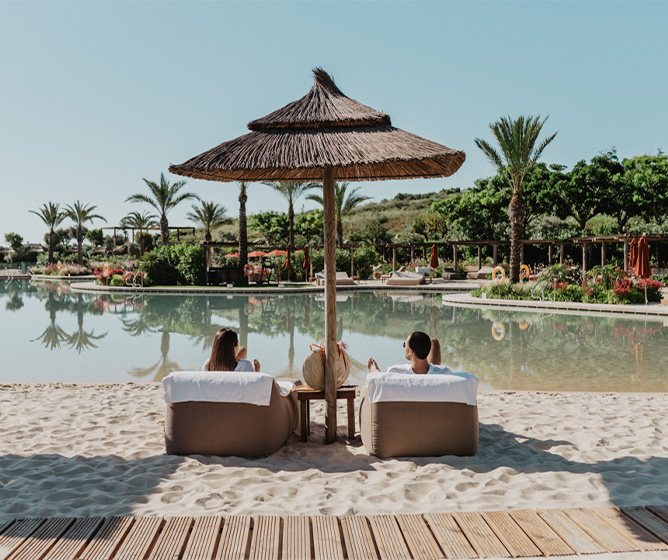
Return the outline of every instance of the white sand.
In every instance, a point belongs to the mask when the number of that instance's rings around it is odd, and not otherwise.
[[[668,504],[668,440],[664,435],[668,406],[668,395],[553,393],[482,393],[479,402],[481,428],[479,454],[471,459],[454,457],[380,460],[367,455],[359,439],[323,446],[322,405],[314,406],[311,441],[301,444],[297,432],[281,450],[265,460],[164,456],[162,392],[159,384],[68,385],[60,384],[13,384],[0,386],[0,520],[32,516],[271,514],[354,514],[413,513],[583,506]],[[339,433],[346,434],[345,415],[341,408]]]

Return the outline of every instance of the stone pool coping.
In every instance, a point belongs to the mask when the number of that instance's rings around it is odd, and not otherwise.
[[[228,288],[223,286],[209,287],[172,286],[158,287],[101,286],[91,282],[84,283],[82,282],[71,285],[72,292],[117,293],[135,294],[139,293],[158,294],[176,294],[180,295],[195,294],[222,294],[226,295],[265,294],[324,293],[324,286],[317,286],[307,283],[293,283],[288,287],[279,288],[275,286],[270,288],[262,287],[244,287]],[[426,284],[415,286],[389,286],[379,281],[366,281],[362,280],[359,284],[336,287],[337,293],[362,291],[384,291],[434,293],[439,293],[455,291],[469,291],[480,287],[481,283],[477,281],[443,281],[431,284]]]
[[[484,299],[465,294],[445,294],[441,297],[444,303],[457,304],[468,307],[482,307],[487,308],[491,307],[533,311],[546,310],[555,310],[581,314],[586,312],[607,313],[618,315],[646,315],[668,317],[668,305],[659,303],[622,305],[616,304],[601,304],[570,302],[535,301],[523,300],[505,300],[489,298]]]

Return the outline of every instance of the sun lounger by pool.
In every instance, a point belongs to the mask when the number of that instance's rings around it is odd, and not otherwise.
[[[477,377],[468,374],[428,375],[373,373],[368,376],[359,413],[362,442],[369,453],[381,458],[409,456],[476,455],[478,443]]]
[[[336,272],[336,286],[347,285],[355,285],[355,281],[348,276],[347,272]],[[325,281],[325,276],[324,272],[316,274],[316,285],[324,285]]]
[[[166,453],[181,455],[197,454],[246,457],[251,458],[268,456],[277,451],[294,431],[298,420],[297,403],[295,393],[289,393],[291,382],[278,381],[264,373],[190,371],[186,372],[173,372],[162,381],[166,404],[165,435]]]
[[[387,285],[419,285],[424,283],[424,275],[420,273],[407,271],[401,272],[395,270],[387,280]]]
[[[455,271],[455,269],[451,267],[443,267],[442,272],[442,278],[447,280],[451,280],[464,279],[465,276]]]

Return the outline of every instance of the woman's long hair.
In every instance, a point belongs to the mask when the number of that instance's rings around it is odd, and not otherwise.
[[[227,328],[222,328],[216,334],[214,338],[212,350],[210,358],[208,362],[208,371],[234,371],[238,363],[235,352],[235,348],[238,341],[237,333],[231,329]]]

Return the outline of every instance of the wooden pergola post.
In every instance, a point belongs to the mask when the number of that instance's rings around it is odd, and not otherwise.
[[[351,263],[351,274],[350,272],[351,277],[354,276],[354,250],[353,246],[350,247]]]
[[[396,246],[393,246],[392,250],[393,250],[392,264],[392,268],[393,272],[396,271],[396,267],[397,253]]]
[[[566,244],[562,243],[560,245],[560,264],[563,264],[564,262],[564,251],[565,245]]]
[[[523,265],[524,263],[524,254],[525,246],[524,242],[521,242],[520,255],[520,265]]]
[[[604,240],[601,244],[601,266],[605,266],[606,262],[606,243]]]
[[[478,258],[478,269],[479,271],[482,267],[482,252],[481,247],[479,244],[477,248]]]
[[[493,253],[493,265],[495,268],[498,264],[498,244],[494,243],[493,245],[492,243]]]
[[[624,238],[623,259],[623,263],[624,271],[628,271],[629,262],[628,264],[629,256],[629,242],[628,238]]]
[[[414,251],[415,247],[413,243],[410,244],[411,254],[411,262],[414,262],[415,258],[415,254]]]
[[[552,265],[553,257],[553,245],[550,243],[548,246],[548,265],[550,266]]]
[[[457,269],[457,263],[458,265],[457,258],[457,245],[455,244],[453,244],[453,267],[456,273]]]
[[[326,429],[325,440],[327,444],[335,442],[337,434],[336,395],[336,379],[334,375],[337,355],[336,332],[336,230],[335,203],[335,191],[334,187],[335,173],[333,168],[325,168],[323,172],[324,239],[325,283],[325,389],[326,411],[325,417]]]
[[[582,242],[582,267],[583,277],[586,273],[587,269],[587,243]]]
[[[211,247],[206,247],[205,256],[205,264],[207,271],[211,266],[212,254],[213,248]]]

